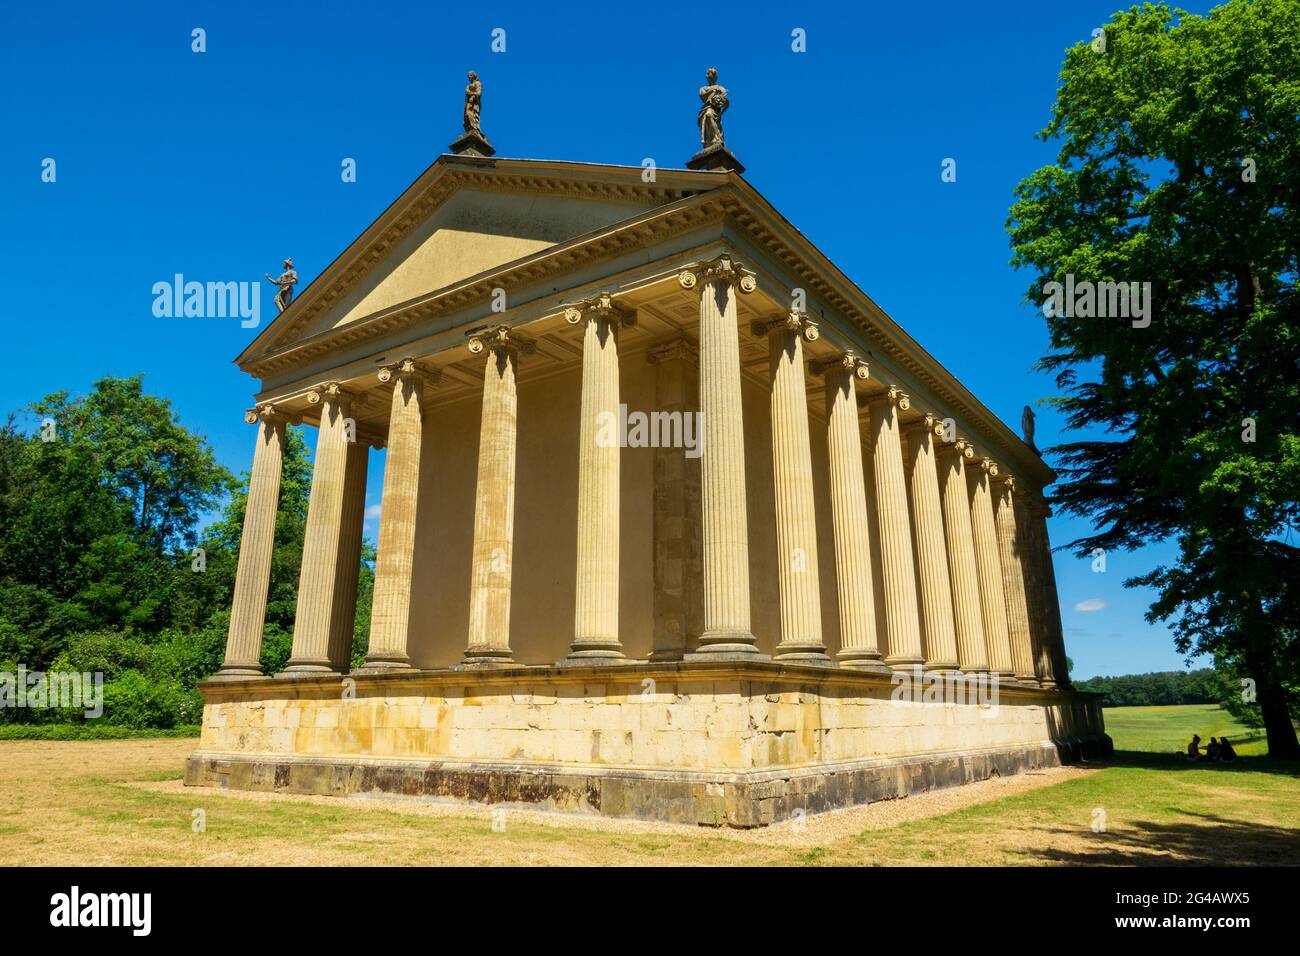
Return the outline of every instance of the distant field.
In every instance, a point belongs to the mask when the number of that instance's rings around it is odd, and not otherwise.
[[[717,831],[508,810],[505,832],[494,832],[487,809],[424,803],[236,793],[180,785],[183,761],[197,742],[191,739],[72,741],[0,740],[0,865],[117,864],[232,865],[603,865],[1060,865],[1297,864],[1300,857],[1300,768],[1266,760],[1262,743],[1215,706],[1110,709],[1104,715],[1118,752],[1113,762],[1022,775],[809,818],[802,830],[785,825],[758,832]],[[1228,765],[1194,764],[1176,756],[1193,733],[1231,736],[1244,759]]]
[[[1105,708],[1104,713],[1105,725],[1118,750],[1164,754],[1184,751],[1193,734],[1199,734],[1204,745],[1212,737],[1228,736],[1238,754],[1263,756],[1267,751],[1263,730],[1253,730],[1239,723],[1228,713],[1215,704],[1170,706]]]

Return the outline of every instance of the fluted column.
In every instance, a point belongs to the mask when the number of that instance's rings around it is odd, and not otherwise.
[[[1022,541],[1021,564],[1024,575],[1026,606],[1031,651],[1036,681],[1042,686],[1052,686],[1044,682],[1041,660],[1044,653],[1044,639],[1045,623],[1041,597],[1041,573],[1038,565],[1039,545],[1027,494],[1022,493],[1014,495],[1014,505],[1016,512],[1017,529]]]
[[[620,503],[619,369],[618,332],[622,317],[608,296],[598,296],[580,309],[570,309],[566,316],[572,324],[584,323],[579,449],[575,607],[575,633],[568,659],[587,663],[618,660],[624,657],[619,635]]]
[[[822,635],[817,549],[817,534],[802,340],[814,341],[818,337],[817,328],[800,313],[791,312],[787,317],[768,323],[755,324],[754,333],[767,335],[769,348],[770,401],[777,549],[782,635],[773,657],[777,660],[828,665],[833,663],[827,654]]]
[[[216,677],[232,679],[262,676],[260,657],[269,587],[285,438],[285,420],[268,405],[248,412],[245,417],[248,423],[258,425],[254,456],[249,480],[225,656]]]
[[[344,494],[331,622],[329,655],[332,669],[343,672],[350,670],[355,632],[355,622],[363,531],[369,443],[358,436],[347,444]]]
[[[702,502],[704,570],[704,630],[690,659],[761,658],[751,627],[748,536],[741,377],[738,340],[736,294],[756,288],[754,277],[740,268],[729,256],[723,256],[678,274],[683,288],[700,290],[700,400],[702,416]]]
[[[1059,598],[1057,590],[1049,535],[1046,520],[1049,513],[1045,505],[1035,503],[1031,523],[1033,534],[1038,585],[1037,596],[1041,624],[1039,653],[1035,668],[1043,687],[1068,686],[1069,682],[1064,650]]]
[[[889,668],[882,663],[877,632],[870,539],[873,530],[868,517],[861,438],[855,380],[866,380],[869,374],[867,366],[849,352],[840,360],[814,366],[825,375],[828,450],[841,646],[837,656],[841,666],[866,671],[888,672]]]
[[[649,349],[646,360],[654,369],[656,409],[682,418],[684,448],[661,446],[653,449],[653,524],[654,638],[650,661],[681,660],[686,652],[688,636],[693,639],[703,632],[703,552],[701,522],[701,468],[700,455],[698,349],[683,336]]]
[[[922,649],[906,483],[904,474],[898,414],[910,407],[909,399],[894,387],[871,403],[871,418],[874,437],[873,469],[881,540],[881,554],[885,604],[886,664],[896,669],[907,669],[924,663]]]
[[[1013,667],[1015,679],[1025,683],[1037,684],[1029,624],[1024,566],[1025,540],[1018,526],[1014,497],[1016,493],[1013,479],[1009,476],[995,487],[995,517]]]
[[[283,673],[290,674],[331,671],[330,646],[335,604],[347,484],[349,435],[355,435],[355,421],[351,419],[351,395],[335,383],[310,393],[309,401],[321,409],[305,533],[291,656]]]
[[[1013,669],[1001,569],[989,482],[997,473],[997,465],[985,458],[978,465],[967,470],[969,490],[972,531],[980,590],[981,606],[990,670],[1003,677],[1013,678]]]
[[[476,665],[503,664],[512,660],[509,636],[512,570],[517,421],[516,370],[519,352],[508,329],[500,328],[470,340],[470,352],[486,355],[482,407],[472,556],[469,634],[464,663]]]
[[[907,468],[910,484],[913,526],[916,555],[916,570],[919,589],[923,644],[926,667],[935,670],[952,670],[958,667],[953,605],[936,464],[935,433],[942,434],[942,428],[931,415],[907,427]]]
[[[404,360],[395,367],[380,369],[380,382],[392,384],[392,391],[369,642],[365,669],[381,670],[410,669],[409,649],[410,597],[412,587],[422,448],[424,438],[422,409],[424,377],[414,361]]]
[[[959,441],[953,445],[940,447],[938,458],[942,504],[944,511],[945,539],[951,585],[959,667],[964,672],[983,672],[989,669],[989,658],[984,634],[979,581],[972,533],[970,500],[965,469],[965,460],[974,458],[974,452],[966,442]]]

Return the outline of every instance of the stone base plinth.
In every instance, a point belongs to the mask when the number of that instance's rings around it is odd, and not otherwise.
[[[392,794],[428,799],[510,805],[698,824],[753,827],[786,820],[793,814],[847,807],[1108,753],[1098,696],[1020,686],[973,689],[928,678],[916,686],[886,675],[778,662],[633,663],[621,666],[510,667],[481,671],[422,671],[206,682],[202,742],[187,764],[187,785],[339,795]]]

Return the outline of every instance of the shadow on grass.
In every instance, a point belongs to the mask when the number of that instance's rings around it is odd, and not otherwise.
[[[1089,765],[1130,767],[1144,769],[1168,771],[1205,770],[1228,775],[1245,772],[1262,773],[1296,777],[1300,777],[1300,761],[1281,761],[1262,756],[1239,756],[1236,760],[1225,762],[1188,761],[1183,754],[1120,750],[1116,749],[1111,757],[1097,761],[1088,761]]]
[[[1056,846],[1029,849],[1024,851],[1045,862],[1093,866],[1154,865],[1219,865],[1223,866],[1292,865],[1300,854],[1300,831],[1225,818],[1211,814],[1182,811],[1183,816],[1195,818],[1186,822],[1162,823],[1147,821],[1094,836],[1099,845],[1094,849],[1072,849]],[[1078,830],[1060,828],[1048,832],[1069,839],[1077,846]]]

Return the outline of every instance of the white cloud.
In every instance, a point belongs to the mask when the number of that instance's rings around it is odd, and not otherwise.
[[[1107,608],[1106,602],[1098,598],[1084,600],[1077,603],[1074,608],[1075,611],[1084,613],[1101,611]]]
[[[372,504],[367,507],[365,511],[365,517],[369,519],[379,518],[381,511],[381,504]]]

